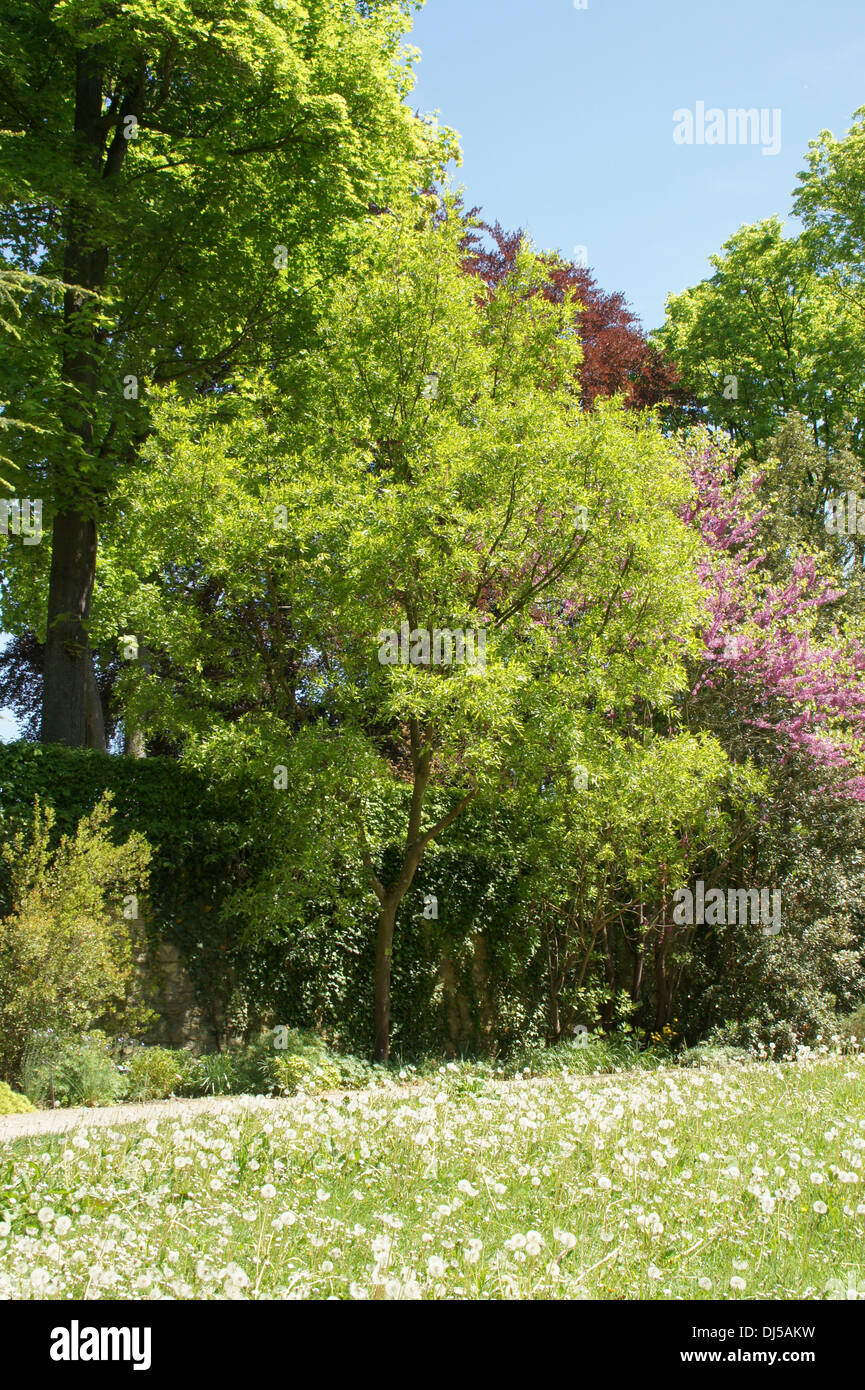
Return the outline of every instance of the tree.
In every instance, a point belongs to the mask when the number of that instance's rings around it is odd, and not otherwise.
[[[0,73],[2,242],[10,270],[51,274],[67,287],[59,310],[37,286],[25,302],[21,347],[3,369],[0,394],[50,436],[18,441],[32,478],[48,484],[53,515],[47,604],[42,739],[74,745],[102,742],[89,639],[98,537],[117,480],[135,459],[149,427],[148,390],[157,382],[176,381],[188,392],[218,389],[237,363],[261,360],[274,372],[296,352],[323,281],[345,262],[353,221],[412,180],[422,185],[435,171],[448,142],[410,114],[403,101],[411,79],[399,45],[410,8],[406,0],[338,7],[323,0],[274,7],[256,0],[196,0],[179,7],[170,0],[71,0],[61,5],[6,0],[0,8],[5,41]]]
[[[638,409],[654,406],[678,394],[676,376],[655,347],[645,337],[621,293],[606,294],[599,287],[589,269],[548,253],[542,257],[548,276],[541,292],[554,304],[571,294],[578,305],[577,322],[582,351],[579,375],[581,402],[588,410],[597,399],[621,393],[628,405]],[[466,268],[490,286],[498,285],[513,272],[523,236],[522,231],[506,233],[498,222],[493,226],[482,223],[479,229],[472,229],[466,237]]]
[[[142,722],[185,721],[185,757],[247,767],[274,787],[265,819],[276,859],[264,896],[301,892],[305,875],[327,872],[330,847],[348,845],[377,908],[373,1052],[388,1057],[391,955],[398,911],[423,858],[474,801],[493,799],[517,780],[533,783],[555,748],[558,775],[571,773],[582,740],[603,729],[607,713],[642,699],[669,706],[698,619],[697,587],[686,582],[693,541],[677,514],[689,492],[686,478],[652,420],[608,402],[585,414],[571,389],[580,354],[570,295],[555,304],[545,293],[547,266],[524,245],[509,277],[481,295],[462,269],[463,222],[427,214],[422,201],[377,222],[355,272],[336,283],[321,342],[309,360],[310,406],[300,419],[259,382],[248,384],[247,399],[192,406],[168,396],[131,502],[141,523],[126,551],[128,603],[137,605],[137,627],[192,692],[186,709],[132,663],[128,697]],[[209,672],[224,665],[229,648],[235,653],[231,686],[248,708],[234,723],[221,723]],[[171,593],[180,584],[210,588],[212,605],[176,608]],[[162,520],[167,507],[179,518],[168,545]],[[474,642],[475,661],[459,658],[459,639]]]
[[[700,420],[728,431],[734,440],[752,452],[771,437],[787,415],[797,411],[809,424],[814,441],[824,452],[832,448],[852,425],[859,448],[865,398],[860,367],[864,341],[861,323],[837,301],[831,282],[815,271],[809,247],[802,238],[784,237],[779,219],[775,218],[739,230],[711,260],[716,273],[696,286],[668,299],[666,323],[652,339],[677,367],[683,390],[697,402],[698,409],[673,410],[673,422]]]
[[[860,324],[865,328],[865,106],[855,112],[855,122],[843,140],[836,140],[829,131],[823,131],[817,140],[810,142],[806,170],[798,175],[800,186],[795,195],[794,212],[802,219],[806,229],[805,241],[820,272],[827,276],[844,308],[858,317]]]
[[[750,770],[731,763],[715,737],[677,727],[669,711],[665,720],[647,701],[618,711],[581,752],[583,777],[572,780],[556,774],[554,749],[544,770],[547,786],[555,786],[555,796],[529,784],[521,797],[524,820],[514,837],[514,848],[531,883],[524,914],[536,926],[546,961],[549,998],[548,1041],[559,1042],[580,1022],[594,1032],[599,1026],[609,1029],[627,1015],[641,1013],[658,1032],[670,1022],[673,998],[688,955],[681,937],[675,940],[670,925],[671,895],[708,853],[726,855],[739,813],[759,787]]]
[[[21,316],[21,300],[34,290],[50,295],[62,294],[64,287],[62,283],[12,269],[0,261],[0,332],[11,342],[20,342],[21,336],[17,323]],[[39,430],[32,422],[11,417],[8,413],[8,402],[0,400],[0,432]],[[0,464],[6,471],[6,476],[0,475],[0,487],[11,487],[20,472],[17,463],[10,457],[0,454]]]
[[[823,556],[803,552],[789,556],[788,572],[777,583],[758,546],[764,513],[757,507],[764,478],[758,469],[743,470],[734,448],[707,433],[691,435],[686,450],[697,493],[684,515],[700,529],[707,551],[699,569],[711,619],[703,635],[704,646],[685,713],[695,727],[714,730],[732,758],[776,767],[800,758],[821,777],[823,789],[853,800],[865,800],[865,650],[854,633],[844,633],[835,622],[820,622],[844,596]]]

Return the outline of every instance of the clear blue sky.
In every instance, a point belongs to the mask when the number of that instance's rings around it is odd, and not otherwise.
[[[568,252],[583,244],[601,287],[621,291],[649,330],[663,321],[665,298],[710,274],[706,261],[739,226],[775,214],[788,219],[792,193],[809,141],[825,128],[842,135],[865,100],[865,0],[611,0],[590,0],[583,11],[568,0],[429,0],[415,20],[413,41],[423,54],[412,104],[423,110],[440,110],[442,121],[459,131],[465,161],[456,178],[465,185],[468,202],[509,229],[524,226],[540,246]],[[781,109],[782,146],[773,157],[750,145],[678,145],[673,142],[673,112],[702,101],[709,107]]]
[[[622,291],[647,328],[661,324],[666,296],[707,275],[707,259],[739,226],[775,214],[786,217],[808,142],[826,127],[840,136],[865,100],[865,0],[589,0],[587,9],[577,10],[572,0],[429,0],[416,19],[412,42],[423,51],[411,104],[423,111],[440,110],[442,120],[460,132],[464,162],[456,177],[465,186],[468,202],[509,229],[524,226],[540,246],[569,253],[583,245],[602,288]],[[702,102],[707,107],[781,109],[781,151],[772,157],[751,145],[676,145],[673,140],[673,112]],[[0,739],[14,736],[14,724],[0,710]]]

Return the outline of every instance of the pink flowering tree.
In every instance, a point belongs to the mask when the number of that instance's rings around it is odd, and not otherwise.
[[[706,434],[690,438],[686,456],[697,494],[683,515],[699,529],[706,548],[697,566],[707,603],[709,620],[703,635],[703,652],[687,704],[690,722],[711,723],[737,761],[752,755],[762,766],[785,765],[798,757],[810,764],[822,789],[860,801],[865,800],[865,652],[859,641],[839,630],[836,609],[843,592],[826,573],[822,557],[805,554],[790,557],[789,577],[776,583],[769,572],[760,545],[761,528],[772,523],[759,503],[763,475],[755,471],[742,474],[734,452]]]

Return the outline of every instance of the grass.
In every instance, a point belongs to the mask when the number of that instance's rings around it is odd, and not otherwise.
[[[357,1092],[336,1103],[310,1095],[280,1110],[254,1099],[241,1112],[164,1118],[132,1126],[78,1130],[71,1136],[22,1139],[0,1146],[0,1296],[19,1298],[383,1298],[794,1299],[865,1296],[865,1195],[863,1191],[865,1058],[803,1051],[796,1062],[762,1062],[591,1077],[564,1072],[542,1078],[509,1077],[467,1064],[446,1066],[404,1096],[384,1087]]]

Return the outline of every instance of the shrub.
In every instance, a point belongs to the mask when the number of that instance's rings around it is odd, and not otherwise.
[[[302,1087],[306,1089],[323,1090],[367,1085],[375,1072],[370,1064],[349,1056],[342,1057],[332,1053],[322,1039],[314,1032],[294,1029],[281,1029],[278,1041],[285,1046],[276,1047],[277,1035],[269,1036],[264,1043],[263,1078],[275,1092],[289,1095]]]
[[[370,1083],[378,1071],[372,1065],[357,1058],[333,1054],[317,1034],[297,1030],[285,1030],[285,1047],[276,1048],[273,1032],[267,1033],[251,1044],[197,1057],[174,1053],[173,1057],[186,1057],[182,1083],[183,1094],[198,1095],[258,1094],[265,1095],[291,1095],[300,1089],[317,1091],[340,1088],[360,1088]]]
[[[865,1046],[865,1003],[856,1010],[843,1018],[840,1023],[840,1030],[842,1038],[849,1042],[858,1043],[859,1046]]]
[[[681,1065],[689,1067],[705,1066],[715,1068],[739,1064],[753,1059],[753,1054],[746,1048],[729,1045],[704,1043],[684,1050],[678,1058]]]
[[[123,1092],[123,1078],[110,1054],[108,1039],[103,1034],[95,1030],[78,1038],[61,1038],[49,1033],[34,1036],[25,1052],[22,1067],[22,1082],[25,1093],[35,1104],[43,1107],[51,1105],[52,1094],[57,1106],[100,1106],[114,1104]]]
[[[517,1051],[508,1060],[504,1070],[506,1075],[526,1074],[534,1076],[552,1075],[564,1072],[581,1074],[608,1073],[633,1069],[651,1069],[670,1060],[666,1049],[641,1049],[634,1034],[624,1033],[591,1034],[585,1043],[569,1040],[552,1047],[536,1047]]]
[[[314,1055],[299,1053],[291,1054],[278,1054],[273,1058],[269,1071],[270,1088],[280,1094],[293,1094],[300,1089],[309,1090],[322,1090],[335,1089],[340,1086],[340,1074],[338,1068],[329,1060],[318,1060]]]
[[[237,1093],[243,1089],[239,1084],[235,1060],[230,1052],[207,1054],[191,1059],[184,1087],[184,1093],[190,1095],[228,1095]]]
[[[271,1068],[271,1086],[281,1094],[293,1094],[302,1088],[307,1089],[312,1080],[312,1067],[308,1059],[300,1055],[274,1057]]]
[[[234,1049],[223,1055],[229,1057],[232,1089],[237,1092],[247,1094],[294,1094],[299,1088],[321,1090],[339,1087],[341,1078],[336,1062],[318,1035],[285,1029],[285,1048],[276,1048],[273,1032],[267,1033],[251,1044]]]
[[[134,834],[120,847],[111,840],[113,808],[107,793],[89,815],[81,819],[73,835],[63,836],[52,851],[50,845],[55,813],[36,799],[29,828],[17,831],[0,853],[6,871],[10,911],[0,919],[0,1075],[16,1077],[29,1035],[36,1029],[50,1028],[60,1035],[82,1032],[112,1015],[121,1015],[127,1003],[134,975],[132,924],[123,917],[123,897],[143,892],[150,850],[141,836]]]
[[[13,1091],[7,1083],[0,1081],[0,1116],[34,1111],[35,1107],[27,1097]]]
[[[260,826],[234,784],[225,792],[220,784],[167,756],[152,756],[143,760],[111,756],[92,750],[19,742],[0,745],[0,844],[29,825],[35,796],[57,816],[52,842],[72,833],[108,790],[115,799],[114,835],[118,839],[143,838],[151,850],[147,887],[147,932],[151,949],[163,940],[176,948],[196,990],[204,1030],[214,1041],[235,1030],[235,1021],[226,1022],[226,1008],[237,978],[245,979],[250,970],[257,985],[250,992],[254,1012],[269,997],[261,982],[260,954],[240,940],[234,921],[223,921],[223,904],[238,887],[238,867],[253,882],[268,845],[256,832]],[[9,874],[0,856],[0,918],[9,908]],[[140,1033],[137,1021],[129,1020],[128,1029]],[[166,1034],[152,1040],[166,1041]]]
[[[194,1060],[188,1052],[161,1047],[142,1047],[135,1048],[125,1065],[125,1095],[131,1101],[147,1101],[183,1094],[189,1085],[195,1082]]]
[[[329,1060],[338,1074],[338,1085],[346,1089],[360,1089],[369,1085],[382,1075],[383,1069],[378,1067],[366,1060],[350,1054],[330,1054]]]

